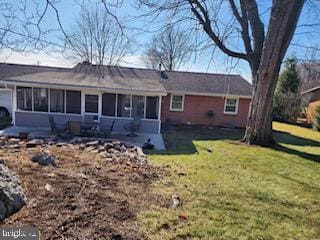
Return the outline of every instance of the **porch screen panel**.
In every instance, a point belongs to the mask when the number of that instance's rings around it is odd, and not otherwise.
[[[144,104],[145,106],[144,100],[144,96],[132,96],[132,117],[135,118],[144,118]]]
[[[107,116],[115,116],[116,97],[116,94],[105,93],[103,94],[102,95],[102,115]]]
[[[67,90],[66,93],[66,113],[79,114],[81,114],[81,92],[79,91],[75,91]]]
[[[34,88],[33,91],[34,107],[34,111],[44,112],[48,112],[48,89],[44,88]]]
[[[146,99],[146,118],[149,119],[158,119],[158,115],[159,101],[159,97],[154,97],[148,96]]]
[[[17,110],[33,111],[32,110],[32,88],[30,87],[17,87],[16,92],[17,90]]]
[[[86,94],[85,97],[85,112],[88,113],[98,113],[98,103],[99,105],[98,101],[99,101],[98,95],[90,95]]]
[[[118,117],[130,117],[131,105],[131,95],[127,95],[119,94],[118,97],[117,114]]]
[[[52,89],[50,89],[50,112],[60,113],[64,113],[65,97],[65,93],[64,90]]]

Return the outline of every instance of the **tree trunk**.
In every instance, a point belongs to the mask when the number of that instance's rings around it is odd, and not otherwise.
[[[272,113],[273,97],[280,69],[281,63],[293,36],[304,2],[303,0],[274,0],[271,11],[271,15],[269,23],[268,32],[265,41],[259,67],[256,71],[252,70],[253,92],[253,96],[250,108],[249,113],[245,136],[243,141],[249,144],[255,144],[264,146],[268,146],[274,143],[272,128]]]

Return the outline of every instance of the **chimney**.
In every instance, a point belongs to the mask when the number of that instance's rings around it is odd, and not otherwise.
[[[162,71],[162,65],[160,62],[159,66],[158,73],[159,71],[160,81],[165,79],[169,79],[168,78],[164,71]]]

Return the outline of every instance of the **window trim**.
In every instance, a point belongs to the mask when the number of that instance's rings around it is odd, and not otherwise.
[[[16,91],[15,97],[16,105],[16,109],[14,110],[21,111],[25,111],[32,112],[34,111],[33,96],[33,87],[21,86],[16,86],[15,92]],[[18,109],[18,88],[30,88],[31,90],[31,110],[22,109]]]
[[[50,100],[50,90],[49,88],[37,87],[32,87],[32,112],[41,113],[49,113],[50,111],[49,98]],[[47,111],[43,111],[35,110],[35,104],[34,99],[35,101],[34,94],[34,89],[47,89],[47,103],[48,109]]]
[[[59,89],[49,88],[49,108],[48,113],[49,113],[56,114],[54,113],[66,114],[66,90],[64,89]],[[57,91],[63,91],[63,112],[57,112],[51,111],[51,96],[52,90]]]
[[[94,115],[98,115],[99,113],[99,94],[94,94],[84,93],[84,110],[85,114]],[[87,111],[86,106],[87,108],[86,103],[87,105],[86,99],[87,101],[87,96],[96,96],[97,98],[97,112],[93,112]]]
[[[170,111],[178,112],[182,112],[184,111],[184,107],[185,95],[183,94],[171,94],[170,97]],[[173,96],[182,96],[182,105],[181,109],[172,108]]]
[[[236,115],[238,114],[239,98],[233,97],[225,97],[224,106],[224,114],[229,115]],[[227,99],[231,99],[236,100],[235,112],[226,111],[227,101]]]
[[[117,104],[118,94],[116,93],[105,92],[101,92],[101,117],[115,117],[117,116]],[[115,95],[114,113],[114,115],[113,116],[111,115],[107,115],[103,114],[103,95],[106,94]]]
[[[82,108],[84,107],[83,104],[82,99],[83,95],[82,91],[78,90],[74,90],[66,89],[65,92],[65,114],[69,114],[81,116],[81,115],[85,115],[82,112]],[[67,112],[67,93],[68,91],[73,92],[80,92],[80,113],[73,113]]]

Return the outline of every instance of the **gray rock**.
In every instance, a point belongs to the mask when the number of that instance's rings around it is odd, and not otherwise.
[[[0,221],[1,221],[15,213],[19,211],[22,207],[26,205],[26,201],[27,201],[26,197],[20,185],[20,181],[18,177],[9,170],[8,167],[1,163],[0,164]]]
[[[99,153],[102,152],[106,151],[105,150],[104,146],[99,146],[98,149]]]
[[[120,152],[124,153],[125,151],[126,153],[127,149],[125,145],[121,145],[120,148]]]
[[[33,148],[39,146],[37,145],[41,145],[41,141],[40,141],[36,139],[32,140],[31,140],[26,143],[26,148]]]
[[[71,142],[69,143],[74,144],[78,144],[83,142],[83,139],[80,137],[75,137],[69,141]]]
[[[67,143],[63,142],[60,142],[56,143],[56,146],[58,147],[62,147],[67,145]]]
[[[142,149],[139,147],[136,148],[137,154],[137,159],[138,163],[142,164],[146,164],[147,162],[147,158],[145,154],[144,154]]]
[[[114,147],[113,143],[109,142],[107,143],[105,143],[104,146],[106,150],[112,149]]]
[[[55,145],[57,143],[54,141],[48,141],[47,145],[48,144],[50,146]]]
[[[20,148],[20,145],[18,144],[14,144],[6,146],[6,148],[11,149],[16,149]]]
[[[96,150],[96,146],[90,146],[85,149],[86,151],[91,152],[95,150]]]
[[[107,158],[108,154],[109,153],[104,152],[100,152],[99,155],[101,158]]]
[[[177,195],[172,195],[172,202],[173,200],[172,208],[177,208],[181,206],[181,201],[179,196]]]
[[[46,166],[53,165],[51,166],[56,166],[55,160],[52,156],[47,153],[44,152],[39,154],[34,155],[31,159],[33,162],[37,162],[39,165]]]
[[[84,145],[86,144],[80,144],[79,146],[79,150],[84,150],[86,146]]]
[[[86,145],[88,147],[94,146],[98,146],[99,145],[99,141],[90,141],[92,142],[87,142]]]
[[[7,144],[18,144],[20,141],[20,139],[18,138],[11,138],[7,140]]]

